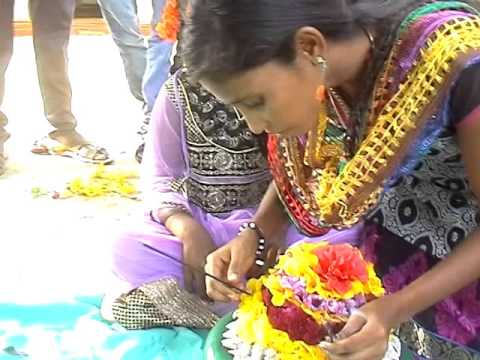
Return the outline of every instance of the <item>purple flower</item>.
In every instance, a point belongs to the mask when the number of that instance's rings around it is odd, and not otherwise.
[[[478,282],[477,282],[461,290],[452,296],[437,304],[436,309],[435,320],[439,334],[447,338],[462,344],[466,345],[476,338],[480,330],[480,302],[477,298],[477,288]]]
[[[309,294],[306,290],[305,280],[285,275],[281,277],[280,283],[284,288],[291,289],[294,293],[296,300],[302,303],[313,311],[324,311],[333,314],[344,316],[349,316],[352,310],[360,307],[366,303],[366,298],[362,295],[356,297],[352,299],[344,300],[325,299],[316,294]]]
[[[384,276],[382,280],[384,287],[388,293],[393,293],[401,289],[407,285],[415,280],[428,270],[428,265],[426,257],[423,252],[419,251],[410,257],[401,265],[395,268],[392,268],[388,274]]]

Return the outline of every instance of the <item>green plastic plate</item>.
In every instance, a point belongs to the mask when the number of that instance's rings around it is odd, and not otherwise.
[[[219,320],[219,321],[215,326],[209,333],[206,340],[204,351],[204,359],[209,360],[232,360],[233,358],[224,348],[221,343],[227,324],[233,321],[232,313],[229,313]],[[406,348],[408,347],[402,345],[402,349],[401,356],[400,360],[414,360],[414,355]]]

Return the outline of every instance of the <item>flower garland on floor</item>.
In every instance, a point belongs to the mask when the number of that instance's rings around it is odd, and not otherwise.
[[[62,197],[80,196],[90,198],[114,195],[129,198],[134,198],[138,195],[138,191],[133,179],[139,178],[136,172],[119,170],[107,170],[104,165],[98,165],[91,175],[86,178],[84,177],[78,177],[69,182],[67,189],[62,195]]]
[[[319,243],[301,243],[290,248],[279,260],[278,264],[267,274],[258,279],[250,279],[247,286],[252,296],[243,296],[237,312],[237,336],[245,343],[258,346],[276,355],[271,358],[287,360],[327,359],[326,355],[317,344],[339,332],[354,309],[361,307],[368,301],[384,295],[384,290],[380,280],[375,273],[372,263],[365,261],[359,250],[349,244],[331,245],[325,242]]]

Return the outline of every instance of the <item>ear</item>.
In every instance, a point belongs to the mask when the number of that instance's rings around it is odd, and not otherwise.
[[[327,48],[327,43],[326,39],[320,31],[313,27],[301,27],[296,33],[294,37],[294,42],[295,54],[296,58],[302,57],[306,58],[313,64],[315,64],[315,58],[320,56],[325,57],[326,52]]]

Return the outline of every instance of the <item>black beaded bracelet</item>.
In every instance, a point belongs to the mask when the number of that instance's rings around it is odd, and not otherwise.
[[[239,229],[239,234],[248,229],[254,231],[257,237],[257,244],[256,257],[255,264],[261,267],[265,266],[264,254],[266,250],[266,242],[265,237],[262,232],[259,228],[256,223],[252,222],[246,222],[241,225]]]

